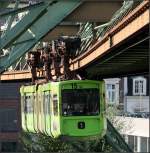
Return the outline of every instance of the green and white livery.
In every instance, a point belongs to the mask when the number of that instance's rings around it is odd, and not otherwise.
[[[66,81],[56,82],[51,82],[44,84],[28,86],[22,86],[20,90],[21,96],[22,128],[26,131],[36,133],[40,132],[50,136],[56,138],[60,136],[79,137],[87,137],[101,135],[101,137],[106,133],[106,129],[107,125],[106,126],[105,105],[105,98],[104,94],[105,92],[104,85],[103,81],[79,80],[70,80]]]

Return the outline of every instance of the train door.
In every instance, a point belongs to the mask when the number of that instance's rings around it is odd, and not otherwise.
[[[40,108],[41,106],[40,116],[41,128],[41,132],[44,133],[45,133],[45,125],[44,118],[45,120],[44,115],[44,104],[43,106],[44,100],[44,92],[41,92],[41,99]]]
[[[26,94],[25,97],[24,101],[25,99],[24,104],[25,102],[24,107],[25,120],[25,124],[28,131],[33,132],[34,132],[33,121],[34,117],[33,119],[33,95],[31,92],[30,94]]]
[[[106,105],[105,100],[105,86],[104,81],[101,81],[100,84],[100,96],[101,94],[100,99],[100,114],[103,116],[105,116]]]
[[[104,81],[101,81],[100,84],[100,96],[101,94],[100,99],[100,112],[101,118],[100,116],[101,122],[100,120],[102,129],[103,132],[101,132],[101,137],[103,137],[105,135],[107,128],[106,111],[106,107],[105,92],[105,85]]]
[[[21,90],[21,114],[22,126],[23,130],[26,130],[25,117],[25,95]],[[23,90],[23,87],[20,89]]]
[[[33,103],[34,102],[33,112],[33,116],[34,120],[33,118],[34,125],[34,128],[35,132],[38,132],[38,122],[37,115],[38,111],[37,113],[38,107],[38,96],[37,92],[35,93],[34,94],[34,99]]]
[[[42,133],[42,125],[43,127],[42,122],[42,106],[41,108],[42,100],[42,94],[39,90],[38,93],[38,99],[37,104],[38,102],[37,113],[37,121],[38,127],[38,131]]]
[[[52,103],[51,107],[52,105],[51,109],[52,107],[51,112],[51,128],[52,136],[54,137],[58,137],[60,133],[60,125],[59,120],[60,122],[59,109],[59,97],[57,92],[53,91],[52,94],[52,101],[51,105]]]
[[[44,127],[45,131],[44,129],[45,133],[46,134],[50,136],[51,136],[50,126],[51,122],[50,124],[51,119],[50,112],[50,106],[51,100],[50,95],[50,91],[46,91],[45,93],[44,91],[44,100],[43,105],[44,119]]]

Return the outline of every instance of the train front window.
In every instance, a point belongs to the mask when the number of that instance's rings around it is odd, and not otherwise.
[[[100,104],[99,106],[100,101],[99,94],[99,89],[73,89],[75,90],[69,89],[65,89],[63,90],[62,91],[62,110],[63,116],[88,116],[92,115],[94,116],[99,114],[100,108]]]

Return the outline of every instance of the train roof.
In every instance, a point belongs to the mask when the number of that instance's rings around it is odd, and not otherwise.
[[[74,83],[83,83],[81,82],[86,83],[97,83],[95,84],[100,83],[100,81],[90,80],[66,80],[64,81],[54,82],[50,82],[42,84],[30,85],[23,85],[20,89],[20,93],[23,93],[21,94],[26,93],[32,93],[37,91],[38,88],[38,91],[46,91],[50,89],[52,87],[50,86],[55,84],[56,86],[59,85]]]

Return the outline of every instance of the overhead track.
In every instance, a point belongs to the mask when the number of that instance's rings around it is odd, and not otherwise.
[[[36,8],[29,10],[28,14],[23,17],[21,21],[17,23],[14,27],[10,29],[9,33],[7,33],[1,38],[1,42],[0,49],[10,48],[10,50],[8,54],[0,57],[0,73],[1,73],[7,68],[10,66],[35,45],[41,39],[50,31],[57,25],[67,16],[76,8],[81,4],[81,0],[72,1],[68,0],[54,1],[50,0],[45,2],[38,5],[37,4],[37,8]]]

